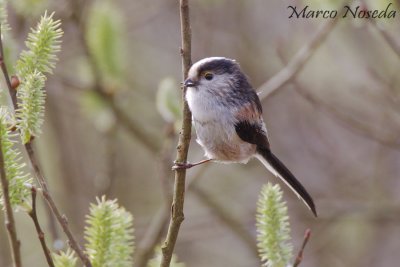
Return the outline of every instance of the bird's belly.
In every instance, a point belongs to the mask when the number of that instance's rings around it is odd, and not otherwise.
[[[197,137],[197,142],[202,146],[205,151],[205,156],[211,159],[224,162],[239,162],[246,163],[255,153],[256,149],[255,145],[245,142],[239,138],[233,126],[225,124],[222,121],[216,120],[205,122],[195,121],[194,121]]]

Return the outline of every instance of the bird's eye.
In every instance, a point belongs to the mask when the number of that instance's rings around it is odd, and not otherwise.
[[[204,78],[207,80],[212,80],[213,78],[213,74],[209,72],[208,72],[204,74]]]

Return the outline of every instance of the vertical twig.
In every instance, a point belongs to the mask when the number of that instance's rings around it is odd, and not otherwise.
[[[41,228],[37,215],[36,202],[37,189],[34,187],[31,188],[32,204],[32,208],[29,212],[28,214],[32,219],[34,223],[42,248],[46,258],[47,262],[50,267],[54,267],[54,263],[49,250],[46,244],[45,237],[45,235]]]
[[[170,263],[181,224],[184,219],[183,206],[184,208],[185,185],[186,171],[185,169],[175,170],[175,180],[171,216],[167,236],[165,242],[162,247],[162,256],[161,267],[168,267]],[[182,44],[181,49],[182,63],[183,79],[186,79],[188,71],[191,65],[191,34],[189,14],[189,5],[188,0],[180,0],[180,12],[181,34],[181,38]],[[185,88],[182,86],[183,108],[183,120],[181,132],[179,136],[176,161],[179,162],[186,162],[191,135],[191,113],[187,103],[185,100]]]
[[[140,267],[147,266],[147,263],[153,254],[154,254],[155,248],[159,243],[159,242],[168,222],[168,209],[167,211],[163,205],[153,218],[145,234],[143,239],[138,247],[138,252],[135,258],[135,266]],[[207,165],[203,165],[198,168],[196,173],[189,177],[190,178],[186,186],[186,191],[191,190],[194,184],[204,173],[207,168]]]
[[[169,217],[168,210],[170,209],[166,209],[165,206],[161,206],[151,221],[146,231],[142,240],[138,246],[137,250],[137,254],[135,256],[135,266],[139,267],[146,266],[151,257],[154,255],[155,249],[159,243],[166,229]],[[187,184],[186,182],[186,191],[190,191],[193,186],[198,179],[200,179],[206,170],[208,165],[201,165],[198,169],[196,173],[190,176]]]
[[[65,216],[62,216],[49,192],[46,181],[42,173],[35,155],[32,145],[32,139],[30,142],[26,143],[25,146],[30,162],[34,170],[35,175],[38,181],[43,192],[43,196],[51,210],[55,216],[67,237],[68,237],[71,248],[75,251],[86,267],[92,267],[89,259],[77,242],[69,228],[69,226]],[[13,105],[15,110],[17,110],[18,106],[16,95],[16,87],[13,87],[11,83],[7,68],[4,61],[4,53],[2,41],[0,37],[0,65],[7,84],[8,89],[12,99]],[[1,37],[1,30],[0,35]]]
[[[4,51],[2,39],[1,24],[0,27],[0,64],[7,86],[9,93],[11,97],[14,110],[17,110],[18,107],[17,102],[16,90],[14,90],[13,86],[11,84],[10,76],[9,76],[7,68],[5,62],[4,55]]]
[[[14,263],[14,267],[22,267],[21,261],[20,248],[20,242],[17,237],[15,222],[9,195],[9,191],[8,180],[7,181],[4,165],[4,158],[1,143],[2,141],[0,136],[0,167],[1,179],[2,193],[4,201],[5,213],[6,217],[5,224],[9,235],[9,239],[12,252],[12,255]]]
[[[308,228],[305,232],[305,233],[302,245],[300,249],[293,265],[293,267],[298,267],[302,261],[303,257],[303,253],[306,246],[311,236],[311,230],[309,229]]]

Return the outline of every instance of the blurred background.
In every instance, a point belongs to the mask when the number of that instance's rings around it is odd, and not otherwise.
[[[190,0],[193,62],[208,56],[224,56],[236,59],[257,90],[262,91],[262,102],[272,149],[302,182],[314,198],[319,214],[318,219],[284,186],[284,196],[288,204],[294,250],[299,251],[305,229],[311,228],[312,236],[306,249],[302,266],[349,267],[396,266],[400,260],[400,47],[400,24],[399,1],[340,1]],[[82,244],[85,216],[96,196],[106,195],[110,199],[116,198],[135,218],[136,266],[143,266],[153,250],[153,244],[160,244],[168,224],[173,173],[170,169],[176,153],[175,149],[180,123],[180,84],[181,80],[180,33],[178,1],[78,0],[14,0],[8,5],[12,39],[7,40],[9,61],[15,60],[24,46],[26,35],[46,9],[61,20],[64,33],[62,48],[55,72],[47,81],[46,117],[42,136],[34,141],[53,196]],[[246,165],[213,163],[188,170],[185,215],[175,251],[180,261],[191,267],[212,266],[252,267],[260,265],[255,245],[255,214],[257,198],[263,184],[269,181],[281,183],[256,160]],[[364,19],[344,18],[330,19],[290,19],[288,5],[317,10],[341,9],[347,4],[362,9],[385,10],[390,3],[389,10],[397,11],[395,19]],[[21,212],[16,215],[25,266],[46,266],[33,225],[27,215]],[[54,228],[40,200],[41,222],[50,243],[66,239],[59,228]],[[4,226],[0,228],[0,266],[11,266],[9,247]],[[197,144],[193,132],[188,161],[195,162],[202,159],[203,153]],[[1,212],[0,221],[5,221]]]

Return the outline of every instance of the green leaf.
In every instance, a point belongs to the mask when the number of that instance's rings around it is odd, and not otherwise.
[[[156,97],[156,103],[158,111],[163,118],[167,122],[174,122],[178,120],[182,119],[182,115],[181,108],[182,104],[181,101],[181,97],[179,93],[179,86],[177,82],[171,77],[165,77],[159,84],[158,89]]]
[[[123,28],[122,15],[115,6],[112,1],[102,0],[93,3],[89,12],[86,30],[87,28],[86,36],[90,50],[95,60],[97,66],[101,72],[102,81],[109,87],[115,87],[120,85],[124,67],[123,60],[124,56],[123,52],[124,50],[122,38],[123,34]]]
[[[87,116],[93,123],[96,129],[100,132],[105,133],[113,129],[116,124],[116,118],[114,113],[107,102],[100,96],[96,92],[90,91],[85,91],[80,99],[81,104],[83,111]]]
[[[26,17],[32,17],[41,14],[41,12],[45,9],[48,4],[48,0],[10,0],[10,2],[13,6],[18,14],[22,15]]]
[[[92,263],[93,267],[128,267],[132,266],[132,255],[134,250],[133,221],[133,216],[123,208],[119,207],[116,200],[106,200],[104,196],[100,199],[97,199],[97,204],[92,204],[90,208],[90,213],[87,217],[87,225],[85,229],[85,238],[87,242],[86,251]]]
[[[282,192],[278,184],[274,186],[269,183],[262,188],[258,202],[256,219],[257,223],[257,237],[259,252],[263,266],[274,267],[286,267],[292,257],[292,246],[290,242],[290,228],[288,220],[287,209],[286,203],[282,199]]]

